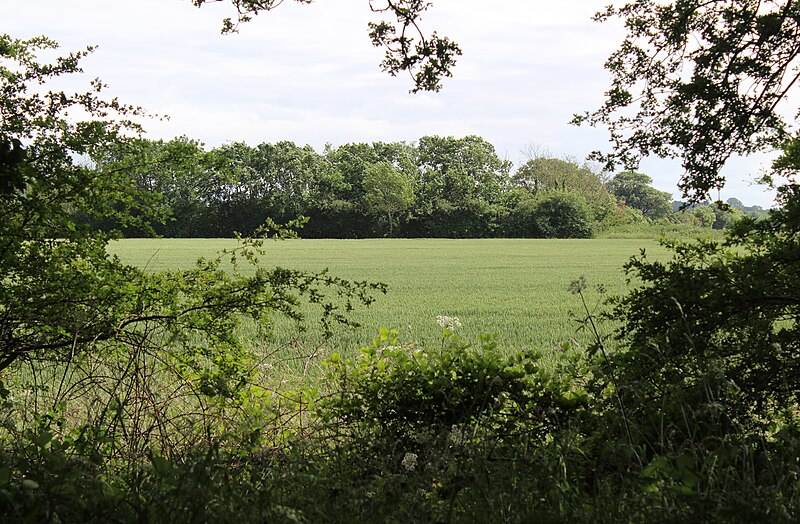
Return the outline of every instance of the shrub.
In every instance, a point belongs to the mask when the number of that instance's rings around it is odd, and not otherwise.
[[[768,519],[788,521],[798,514],[800,469],[796,460],[800,436],[800,324],[800,279],[798,257],[800,250],[800,186],[790,184],[779,189],[785,208],[771,212],[769,218],[759,222],[747,218],[734,226],[725,241],[666,242],[675,254],[668,262],[651,261],[643,254],[627,263],[626,270],[642,284],[616,302],[612,317],[622,322],[619,332],[621,347],[612,360],[619,377],[619,393],[628,411],[634,441],[642,462],[641,479],[644,491],[666,511],[693,519],[753,521]]]
[[[493,426],[499,435],[515,424],[524,424],[529,432],[537,426],[548,432],[563,408],[576,405],[574,401],[567,398],[565,385],[556,381],[540,368],[538,353],[526,352],[505,357],[496,351],[497,345],[492,336],[481,336],[479,348],[472,348],[446,327],[442,347],[431,349],[414,345],[400,346],[396,339],[396,333],[383,329],[380,336],[355,359],[333,354],[328,362],[330,377],[338,387],[338,393],[326,399],[321,405],[323,418],[374,428],[387,438],[406,440],[416,432],[432,427],[450,429],[453,425],[473,426],[477,424]]]
[[[539,200],[532,216],[536,228],[544,238],[590,238],[593,234],[591,215],[590,211],[583,198],[575,194],[554,192],[547,194]]]
[[[520,199],[512,210],[507,220],[507,234],[514,236],[538,238],[590,238],[593,234],[591,211],[583,198],[579,195],[571,193],[553,191],[545,193],[535,198],[530,197]]]
[[[338,503],[350,504],[345,513],[387,519],[411,517],[419,521],[457,521],[483,514],[485,519],[496,519],[500,510],[513,519],[530,512],[554,510],[554,500],[561,498],[559,450],[572,420],[586,406],[586,395],[571,383],[571,374],[552,374],[544,369],[536,352],[525,352],[503,356],[492,336],[482,336],[478,347],[470,346],[445,327],[441,348],[399,344],[395,333],[382,328],[381,335],[355,358],[333,354],[327,364],[335,391],[318,402],[317,413],[326,429],[325,441],[331,449],[323,477],[336,477],[340,483],[323,489],[351,489],[354,497],[337,497]],[[497,509],[510,498],[517,501],[506,510]]]
[[[711,207],[707,206],[697,206],[691,210],[691,214],[698,219],[702,227],[712,227],[712,226],[716,219],[714,211]]]

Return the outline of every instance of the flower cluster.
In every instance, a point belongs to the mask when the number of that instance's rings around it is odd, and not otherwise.
[[[404,467],[406,471],[412,471],[416,468],[418,456],[416,453],[407,452],[401,462],[402,466]]]
[[[458,317],[453,317],[441,315],[436,317],[437,324],[441,327],[452,331],[458,328],[462,325]]]
[[[466,436],[462,428],[457,425],[453,425],[450,432],[448,436],[448,440],[449,440],[451,444],[457,445],[461,445],[465,440]]]

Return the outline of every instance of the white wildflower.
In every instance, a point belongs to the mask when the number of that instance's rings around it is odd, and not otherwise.
[[[436,317],[437,324],[441,327],[452,331],[462,326],[459,317],[453,317],[440,315]]]
[[[403,467],[404,467],[406,471],[413,471],[417,464],[418,455],[414,453],[408,452],[404,456],[401,463]]]
[[[449,440],[452,444],[459,445],[463,443],[465,439],[465,435],[461,427],[457,425],[453,425],[449,434],[448,437]]]

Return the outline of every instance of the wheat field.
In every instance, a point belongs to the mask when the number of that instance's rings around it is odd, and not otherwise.
[[[369,343],[380,327],[398,329],[403,342],[436,343],[442,332],[435,319],[439,315],[458,317],[462,325],[457,333],[467,340],[474,340],[479,333],[496,333],[501,349],[533,348],[549,353],[570,338],[585,343],[590,334],[578,328],[583,314],[580,299],[568,291],[569,283],[584,275],[589,285],[587,296],[591,307],[603,298],[594,290],[598,284],[604,286],[608,295],[624,293],[628,286],[621,266],[643,248],[651,258],[665,258],[666,250],[652,240],[628,239],[551,240],[547,239],[475,239],[468,240],[426,239],[300,240],[269,242],[260,263],[267,267],[279,266],[309,271],[329,270],[331,274],[348,279],[386,283],[389,290],[370,306],[357,308],[352,317],[361,327],[338,329],[330,340],[323,340],[309,309],[306,331],[301,333],[292,321],[276,319],[270,344],[279,348],[292,347],[298,355],[312,355],[334,350],[348,352]],[[152,270],[189,268],[198,257],[212,257],[218,250],[236,247],[236,241],[227,239],[126,239],[112,244],[109,249],[125,262]],[[600,327],[605,334],[613,328],[607,323]]]

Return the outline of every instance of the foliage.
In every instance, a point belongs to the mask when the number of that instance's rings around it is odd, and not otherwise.
[[[205,200],[210,204],[211,222],[216,223],[222,235],[228,236],[235,232],[251,232],[268,218],[284,223],[303,215],[315,199],[311,188],[325,180],[329,173],[326,163],[310,146],[300,147],[291,142],[282,141],[275,144],[264,143],[252,148],[243,143],[233,143],[219,148],[218,155],[232,163],[233,171],[229,181]]]
[[[146,227],[124,226],[115,216],[89,217],[78,211],[73,212],[76,221],[88,223],[94,231],[120,230],[124,236],[147,236],[153,234],[171,236],[201,236],[209,233],[207,222],[218,225],[219,221],[203,215],[203,211],[207,204],[219,199],[231,185],[233,166],[215,150],[205,152],[201,144],[186,137],[180,137],[166,142],[161,140],[154,141],[141,138],[124,142],[114,142],[106,144],[91,156],[95,168],[128,176],[135,189],[152,197],[166,220],[149,221]],[[143,213],[143,218],[154,212],[152,208]],[[233,234],[220,230],[218,234]]]
[[[729,198],[726,202],[730,207],[737,210],[746,215],[750,216],[754,218],[762,218],[767,215],[767,211],[759,206],[747,206],[742,203],[739,199],[733,198]]]
[[[401,71],[408,71],[414,82],[413,94],[420,91],[438,91],[442,88],[440,82],[443,77],[452,77],[451,69],[456,65],[456,57],[462,54],[458,44],[446,37],[441,37],[434,32],[427,36],[423,33],[418,24],[421,15],[432,3],[424,0],[386,0],[386,7],[376,8],[371,0],[370,7],[373,12],[388,12],[394,15],[401,29],[389,22],[370,23],[370,37],[374,46],[386,48],[385,57],[381,65],[384,70],[394,76]],[[414,37],[408,34],[415,35],[419,39],[415,44]]]
[[[80,350],[83,344],[102,334],[109,338],[125,316],[117,306],[116,296],[136,272],[104,256],[105,236],[94,237],[72,219],[72,213],[78,212],[90,217],[114,217],[122,224],[143,224],[136,216],[149,207],[158,215],[156,203],[150,194],[130,188],[128,178],[114,171],[92,170],[80,164],[79,159],[96,151],[107,143],[124,140],[124,130],[137,130],[134,124],[124,120],[111,121],[110,116],[136,116],[140,110],[113,102],[104,102],[96,95],[104,86],[95,80],[89,93],[40,92],[32,87],[64,74],[79,72],[78,62],[92,50],[64,56],[51,65],[36,62],[36,52],[56,48],[56,43],[42,37],[22,42],[3,35],[0,39],[0,83],[2,87],[0,98],[0,141],[14,145],[11,155],[4,158],[5,166],[14,176],[0,197],[0,271],[4,276],[0,293],[0,370],[21,358],[44,352],[51,358],[60,351],[70,354]],[[89,119],[82,121],[68,120],[64,117],[69,110],[85,113]]]
[[[723,183],[718,170],[731,154],[753,151],[767,142],[783,148],[773,172],[791,181],[779,188],[782,206],[763,220],[741,219],[722,241],[667,242],[675,257],[665,262],[639,256],[625,266],[636,287],[615,302],[610,318],[619,325],[614,351],[600,333],[581,278],[573,286],[586,310],[579,322],[595,339],[588,349],[567,341],[558,362],[548,366],[532,351],[504,353],[492,336],[480,336],[475,349],[452,333],[458,323],[449,317],[439,345],[399,344],[396,332],[386,330],[356,357],[334,353],[329,358],[329,391],[270,389],[258,378],[263,367],[239,333],[246,315],[261,335],[277,311],[299,319],[298,295],[322,307],[324,329],[383,286],[346,282],[321,273],[241,268],[241,260],[255,264],[263,243],[254,239],[190,269],[149,273],[106,255],[107,236],[91,234],[86,222],[112,216],[116,227],[148,228],[150,208],[163,209],[142,187],[154,180],[168,188],[170,177],[149,176],[144,155],[116,153],[137,144],[111,116],[139,111],[89,95],[29,94],[27,85],[77,70],[78,53],[48,65],[37,64],[32,51],[51,42],[0,40],[3,61],[0,140],[2,224],[0,310],[0,429],[0,513],[6,519],[40,521],[123,520],[420,521],[796,521],[800,510],[799,340],[800,194],[797,138],[786,140],[777,107],[794,81],[788,77],[797,58],[797,7],[793,2],[639,1],[608,10],[598,17],[623,16],[631,34],[608,64],[616,76],[605,106],[578,120],[610,124],[617,151],[604,159],[632,161],[637,154],[683,155],[687,174],[681,186],[695,204]],[[507,191],[509,166],[481,139],[428,138],[416,149],[417,217],[434,217],[435,230],[454,236],[482,236],[502,229],[499,221],[528,205],[535,227],[558,235],[563,225],[575,230],[592,216],[584,196],[553,188],[536,195]],[[363,174],[383,161],[405,170],[408,148],[356,145],[317,161],[291,145],[255,155],[245,146],[232,146],[221,170],[248,182],[222,187],[219,197],[225,203],[243,189],[245,205],[272,198],[269,158],[303,173],[285,204],[306,200],[334,213],[370,193]],[[387,3],[409,29],[427,2]],[[198,145],[184,142],[153,150],[177,151],[180,158],[198,158]],[[332,198],[311,195],[305,182],[319,172]],[[271,9],[281,2],[233,1],[241,13]],[[391,38],[388,24],[375,38],[409,53],[410,40]],[[66,111],[81,108],[89,115],[87,122],[68,121]],[[99,160],[94,167],[79,163],[81,155]],[[649,184],[642,174],[622,177]],[[633,105],[634,116],[614,116]]]
[[[511,164],[498,158],[493,146],[479,137],[451,137],[425,136],[416,143],[394,142],[350,143],[335,147],[328,145],[322,154],[287,141],[250,146],[243,143],[232,143],[206,151],[201,144],[184,137],[165,142],[140,139],[103,148],[92,156],[95,167],[128,175],[133,186],[148,196],[167,222],[125,227],[117,217],[87,217],[74,210],[75,220],[105,232],[119,228],[125,236],[147,236],[153,233],[170,237],[232,237],[238,232],[249,236],[268,218],[283,223],[302,215],[309,218],[302,234],[308,238],[366,238],[388,233],[393,236],[418,237],[581,236],[585,233],[554,233],[553,226],[535,227],[530,215],[545,196],[558,191],[566,199],[587,204],[593,231],[643,222],[642,208],[649,219],[693,222],[685,213],[670,213],[667,194],[650,187],[650,178],[643,174],[620,173],[607,186],[628,202],[616,201],[597,173],[572,161],[539,156],[527,162],[510,176]],[[714,206],[716,228],[728,227],[740,213],[732,208]],[[563,216],[539,217],[544,222],[557,223]],[[131,210],[134,217],[143,217],[142,211]]]
[[[606,189],[600,176],[587,167],[570,160],[538,156],[527,161],[518,168],[512,177],[512,182],[514,186],[526,189],[535,195],[540,192],[557,191],[576,194],[585,200],[592,210],[593,220],[600,222],[604,220],[614,213],[616,207],[614,199]]]
[[[798,315],[800,291],[797,286],[798,232],[797,218],[800,187],[790,184],[779,190],[785,207],[772,212],[767,220],[745,219],[735,225],[723,241],[664,241],[674,254],[670,261],[652,261],[643,254],[625,265],[631,279],[642,283],[616,301],[608,318],[620,322],[617,334],[619,347],[610,359],[616,382],[612,385],[627,410],[625,414],[604,413],[605,427],[622,427],[622,419],[631,430],[631,443],[641,461],[640,478],[644,492],[658,497],[650,502],[696,518],[750,521],[775,516],[789,521],[797,510],[796,463],[789,459],[797,452],[798,424]],[[736,495],[756,490],[763,492],[752,503],[742,504]],[[626,440],[618,433],[615,438],[620,444]],[[611,386],[606,378],[599,383]]]
[[[420,175],[412,220],[409,225],[412,236],[466,238],[477,238],[490,236],[499,228],[496,222],[503,193],[506,188],[511,164],[499,158],[493,145],[478,136],[468,136],[463,138],[430,136],[420,138],[417,148],[418,162]]]
[[[731,155],[745,155],[781,141],[786,125],[781,108],[788,103],[787,93],[797,80],[795,69],[800,55],[799,20],[800,6],[790,0],[762,1],[748,0],[739,2],[683,0],[665,3],[654,0],[644,0],[610,7],[595,16],[598,21],[621,18],[628,32],[625,40],[605,64],[613,78],[604,106],[594,112],[577,116],[574,122],[609,126],[614,153],[594,155],[611,166],[621,163],[633,170],[639,157],[649,155],[680,158],[686,172],[679,186],[691,203],[709,200],[711,191],[723,187],[724,180],[719,171]]]
[[[370,303],[374,292],[386,291],[383,285],[344,281],[326,274],[256,267],[245,276],[242,261],[255,265],[265,240],[251,239],[215,257],[201,259],[190,269],[153,273],[123,263],[106,252],[109,235],[91,231],[85,221],[109,219],[121,227],[149,228],[149,221],[161,218],[161,200],[148,190],[147,183],[168,183],[169,177],[152,178],[146,160],[151,149],[128,154],[144,143],[125,134],[139,129],[124,117],[141,115],[141,110],[99,98],[103,85],[95,80],[89,93],[73,94],[42,89],[62,75],[79,72],[78,62],[88,51],[60,57],[50,64],[37,62],[36,53],[57,47],[44,37],[25,41],[0,38],[0,116],[0,136],[6,145],[2,169],[12,177],[0,196],[0,275],[0,416],[0,509],[5,517],[47,520],[119,517],[119,500],[136,500],[148,469],[142,462],[150,458],[154,470],[170,470],[172,460],[189,459],[193,449],[241,451],[264,442],[263,423],[282,408],[265,401],[270,392],[253,384],[257,368],[250,342],[237,336],[247,318],[265,332],[276,313],[302,320],[298,305],[302,298],[318,306],[325,332],[336,323],[350,324],[347,314],[358,303]],[[198,147],[183,140],[152,149],[192,159]],[[270,225],[261,230],[263,237],[291,235],[288,229]],[[92,165],[88,157],[107,160]],[[91,491],[82,504],[83,488]]]
[[[590,238],[593,234],[593,225],[592,214],[586,202],[579,194],[556,191],[542,193],[538,198],[524,198],[516,204],[507,221],[509,225],[508,233],[512,236],[517,236],[539,238]]]
[[[798,224],[796,218],[800,195],[794,180],[799,165],[792,157],[793,140],[786,141],[787,124],[782,115],[796,81],[798,49],[798,7],[795,2],[657,1],[645,0],[608,8],[597,16],[600,21],[619,16],[625,23],[629,35],[607,64],[614,77],[604,105],[596,112],[576,117],[576,121],[610,126],[614,152],[597,156],[611,165],[621,162],[631,169],[642,154],[681,158],[686,172],[680,184],[689,205],[702,203],[725,182],[719,171],[731,155],[752,153],[773,146],[785,151],[769,177],[782,176],[790,181],[778,189],[783,207],[759,222],[751,218],[734,222],[724,241],[668,242],[675,255],[669,262],[650,261],[643,254],[626,265],[632,279],[643,283],[618,300],[612,318],[621,322],[618,334],[620,348],[612,358],[618,386],[614,388],[628,410],[633,446],[641,460],[642,490],[674,518],[680,514],[701,520],[792,520],[797,514],[796,456],[798,439],[797,392]],[[719,204],[699,210],[707,223],[727,224],[727,209]]]
[[[708,206],[697,206],[691,210],[691,214],[699,220],[701,226],[706,227],[712,227],[716,219],[716,216],[713,209]]]
[[[108,163],[93,169],[76,163],[80,154],[98,154],[114,147],[131,147],[136,144],[120,134],[131,123],[104,119],[115,110],[125,114],[137,111],[115,102],[105,103],[93,93],[71,96],[62,93],[28,94],[28,85],[78,71],[77,62],[84,54],[70,55],[49,66],[35,62],[35,50],[56,46],[49,40],[13,41],[4,36],[5,59],[17,65],[3,66],[2,133],[7,141],[25,142],[23,187],[4,194],[1,202],[4,219],[0,235],[0,265],[5,280],[0,296],[1,328],[0,371],[20,359],[63,359],[109,342],[124,343],[130,337],[137,340],[143,326],[158,324],[176,337],[184,331],[202,336],[195,344],[208,345],[206,357],[239,345],[230,336],[238,313],[264,319],[273,308],[289,313],[296,301],[290,289],[319,298],[315,285],[336,282],[326,275],[307,275],[278,268],[272,272],[260,268],[251,278],[238,278],[220,270],[221,258],[200,261],[193,271],[150,275],[106,255],[107,236],[93,233],[76,221],[74,215],[117,218],[120,223],[147,227],[148,211],[144,206],[153,198],[147,188],[131,187],[129,175],[121,175],[122,168]],[[68,110],[82,108],[91,119],[73,124],[65,118]],[[252,260],[261,241],[233,252]],[[329,314],[340,315],[332,305],[325,308]],[[367,285],[352,287],[366,291]],[[95,92],[103,87],[96,81]]]
[[[394,227],[395,215],[405,210],[411,205],[414,195],[411,181],[392,165],[386,162],[368,166],[364,179],[365,203],[368,209],[377,214],[386,214],[389,230],[389,235],[391,238]]]
[[[652,178],[642,173],[622,172],[615,175],[607,184],[608,190],[627,205],[641,211],[644,216],[653,220],[667,217],[671,211],[671,195],[667,192],[660,191],[651,186]]]
[[[791,182],[778,189],[783,208],[771,211],[766,220],[742,219],[734,225],[724,244],[710,242],[693,245],[673,244],[677,257],[668,265],[639,259],[633,260],[627,267],[647,284],[622,300],[619,311],[628,321],[622,335],[630,337],[633,348],[648,346],[648,361],[654,366],[665,366],[682,375],[683,385],[702,380],[711,380],[735,387],[735,396],[743,403],[731,418],[753,415],[748,410],[757,405],[797,403],[797,392],[794,386],[796,344],[798,340],[797,309],[800,304],[800,291],[797,287],[798,233],[800,229],[800,187]],[[800,166],[791,160],[791,150],[787,148],[787,153],[776,161],[776,169],[797,170]],[[675,382],[663,368],[658,373],[662,380]],[[663,358],[654,358],[653,347],[664,353]],[[719,395],[714,402],[724,402],[725,395]]]
[[[542,235],[549,238],[590,238],[593,234],[591,216],[587,205],[578,195],[557,193],[553,193],[543,197],[538,203],[533,215],[533,219]]]
[[[460,340],[451,329],[444,328],[442,347],[433,349],[399,345],[396,331],[382,329],[380,336],[355,359],[334,353],[329,360],[332,378],[338,386],[338,392],[324,400],[320,407],[323,417],[349,426],[363,424],[368,431],[377,431],[385,446],[393,447],[403,443],[410,444],[415,434],[423,431],[449,429],[455,426],[474,431],[479,427],[496,432],[498,437],[513,431],[516,424],[525,424],[529,432],[537,424],[546,429],[557,420],[562,410],[578,404],[576,399],[561,398],[556,389],[549,391],[545,384],[551,378],[538,367],[536,354],[520,354],[514,357],[502,357],[495,351],[497,344],[490,336],[482,337],[480,347],[474,349]]]
[[[744,215],[739,209],[718,203],[712,203],[710,206],[714,213],[714,220],[711,226],[715,229],[727,229],[733,227],[736,222],[741,219]]]
[[[473,348],[445,326],[438,348],[399,344],[396,331],[382,329],[379,336],[355,358],[333,353],[328,363],[330,377],[336,388],[318,403],[317,412],[325,429],[322,436],[332,448],[327,463],[338,469],[334,489],[347,489],[356,496],[338,500],[356,520],[406,517],[421,521],[460,521],[474,518],[491,519],[500,513],[513,521],[521,515],[553,512],[552,502],[562,494],[558,488],[558,450],[561,443],[561,433],[584,407],[587,396],[571,388],[569,375],[546,372],[533,351],[503,356],[492,336],[480,336],[480,346]],[[535,470],[553,473],[546,483],[543,476],[529,474]],[[495,504],[501,500],[515,501],[506,509],[499,509]]]
[[[724,236],[724,232],[703,227],[694,221],[694,217],[690,215],[685,215],[691,220],[674,222],[666,221],[657,221],[653,223],[638,223],[609,227],[598,232],[595,238],[602,239],[651,239],[656,241],[666,239],[720,239]]]

